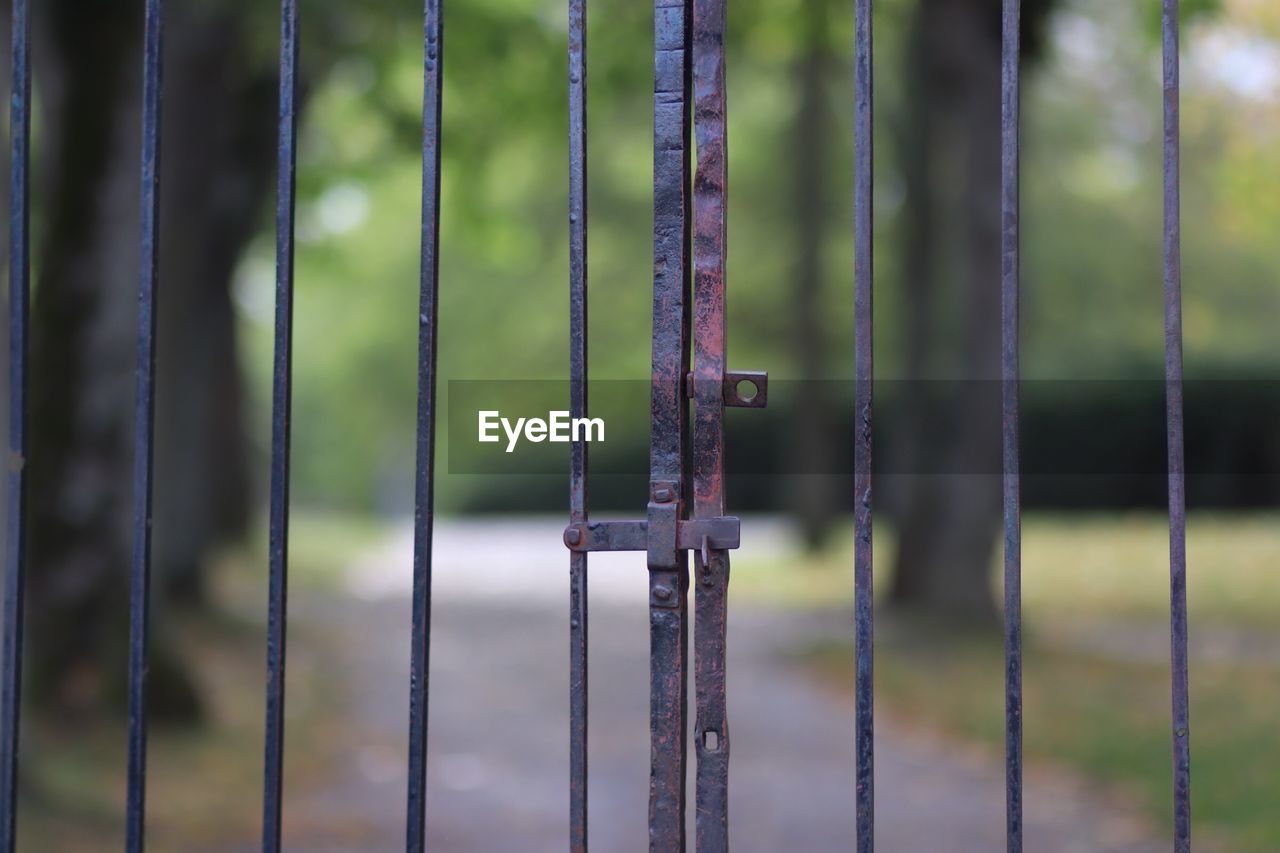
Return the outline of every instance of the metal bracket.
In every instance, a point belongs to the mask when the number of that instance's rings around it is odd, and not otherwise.
[[[642,550],[647,550],[647,563],[651,570],[675,570],[678,566],[678,526],[681,514],[680,488],[678,483],[662,481],[652,483],[650,500],[647,506],[646,543]]]
[[[592,521],[567,525],[564,531],[564,541],[569,550],[577,552],[606,551],[644,551],[648,549],[648,520],[626,520],[622,521]],[[740,547],[740,518],[726,517],[678,520],[676,527],[676,550],[702,551],[705,545],[706,550],[734,550]]]
[[[722,380],[722,394],[725,407],[756,408],[763,408],[767,407],[768,391],[768,373],[764,371],[734,371],[724,373]],[[686,397],[695,398],[695,374],[691,372],[686,377]],[[751,388],[745,392],[740,391],[740,386],[745,381]]]

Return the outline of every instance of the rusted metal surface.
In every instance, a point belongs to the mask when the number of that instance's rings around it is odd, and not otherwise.
[[[424,8],[423,164],[418,331],[418,398],[416,442],[414,541],[410,678],[406,844],[408,853],[421,853],[425,849],[427,733],[432,574],[432,545],[434,497],[438,307],[441,105],[444,42],[442,0],[427,0]]]
[[[564,535],[565,544],[572,552],[611,551],[633,551],[648,550],[648,520],[629,521],[601,521],[575,522],[566,527]],[[676,549],[704,554],[704,546],[708,555],[711,550],[736,550],[740,544],[740,520],[734,516],[677,520],[676,531]]]
[[[1186,853],[1191,846],[1189,718],[1186,574],[1186,514],[1183,413],[1183,366],[1181,304],[1180,152],[1179,101],[1179,0],[1162,0],[1164,152],[1163,175],[1164,205],[1164,291],[1167,455],[1170,550],[1171,677],[1174,832],[1174,853]]]
[[[28,0],[14,0],[11,12],[12,30],[10,120],[11,138],[9,232],[9,336],[8,436],[4,602],[3,682],[0,703],[0,852],[11,853],[15,848],[22,671],[22,643],[24,619],[26,496],[29,274],[29,179],[31,69],[29,49],[30,23]]]
[[[854,239],[855,425],[854,448],[855,470],[855,612],[856,676],[855,699],[856,781],[855,803],[857,851],[868,853],[874,849],[873,637],[872,532],[872,396],[873,170],[872,0],[855,0],[855,148]]]
[[[1019,853],[1022,849],[1022,647],[1021,636],[1021,502],[1020,489],[1019,362],[1020,214],[1019,191],[1020,146],[1020,0],[1004,0],[1002,50],[1002,290],[1001,343],[1004,559],[1005,700],[1006,756],[1006,832],[1008,853]]]
[[[281,0],[281,13],[276,232],[276,288],[268,558],[269,562],[269,592],[267,646],[267,702],[264,745],[263,851],[280,850],[282,830],[283,756],[287,621],[289,486],[291,430],[292,339],[296,149],[297,129],[298,14],[297,0]]]
[[[768,397],[768,373],[761,371],[725,371],[722,381],[723,406],[727,407],[750,408],[766,408]],[[691,398],[695,398],[695,374],[691,372],[687,376],[686,394]]]
[[[575,446],[571,458],[570,521],[563,538],[571,552],[570,849],[586,847],[586,553],[593,551],[645,551],[650,583],[651,772],[649,814],[650,850],[679,851],[685,848],[687,725],[689,551],[698,565],[697,674],[697,846],[703,850],[727,850],[728,733],[725,706],[725,609],[729,551],[740,544],[740,520],[724,515],[724,406],[762,407],[767,403],[767,374],[725,371],[725,299],[724,0],[655,2],[654,270],[650,474],[650,496],[644,520],[591,522],[586,518],[586,445]],[[571,378],[573,417],[586,414],[585,88],[583,0],[570,0],[570,70]],[[695,84],[699,160],[697,180],[691,188],[690,100]],[[689,397],[695,402],[695,422],[689,426]]]
[[[768,374],[762,371],[729,371],[724,373],[723,386],[724,406],[744,408],[766,408],[768,399]]]
[[[725,297],[727,148],[724,39],[726,0],[694,0],[692,49],[694,110],[697,165],[694,181],[694,328],[692,464],[695,518],[716,518],[724,515],[724,420],[726,333]],[[729,560],[726,550],[710,549],[699,553],[697,564],[695,636],[696,830],[698,851],[728,850],[728,775],[730,744],[726,699],[726,627]]]
[[[690,6],[688,0],[655,0],[654,177],[654,255],[651,429],[651,493],[648,508],[648,565],[650,578],[651,710],[650,848],[669,852],[684,849],[688,658],[687,555],[676,548],[677,520],[684,515],[685,463],[687,412],[682,383],[689,359],[689,323],[687,313],[690,284],[689,211],[689,64]]]
[[[132,853],[144,850],[146,778],[147,716],[147,659],[150,598],[155,379],[155,344],[158,278],[160,159],[160,126],[163,43],[163,0],[146,0],[144,20],[141,168],[141,216],[140,256],[133,476],[133,552],[130,576],[130,619],[128,669],[128,758],[126,812],[126,849]]]
[[[570,323],[570,413],[573,418],[586,418],[588,406],[587,389],[587,125],[586,0],[569,0],[569,146],[570,156],[569,203],[570,272],[569,289]],[[583,853],[587,850],[588,792],[588,600],[587,553],[574,549],[570,555],[570,828],[570,850]],[[570,523],[581,525],[588,521],[587,463],[588,443],[581,439],[570,446]]]

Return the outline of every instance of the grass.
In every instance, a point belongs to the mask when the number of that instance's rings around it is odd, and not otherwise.
[[[1169,670],[1167,656],[1168,582],[1167,533],[1162,516],[1151,514],[1106,518],[1030,517],[1024,524],[1024,746],[1029,760],[1070,765],[1109,786],[1132,793],[1159,827],[1171,826]],[[1274,810],[1280,799],[1280,743],[1273,734],[1280,707],[1280,571],[1280,518],[1268,516],[1193,515],[1189,527],[1189,592],[1192,640],[1222,635],[1233,643],[1226,654],[1193,655],[1191,672],[1193,789],[1193,825],[1199,843],[1234,851],[1280,850],[1280,824]],[[876,692],[881,714],[989,745],[997,755],[1003,744],[1003,670],[1000,632],[942,636],[931,626],[884,614],[877,638]],[[813,559],[788,559],[789,600],[799,605],[848,605],[851,600],[851,538]],[[807,650],[802,654],[824,679],[849,698],[852,691],[852,645],[836,645]],[[766,565],[743,560],[735,565],[735,590],[746,599],[761,595],[773,585]],[[877,574],[893,552],[889,534],[878,530]]]
[[[150,727],[147,775],[147,846],[149,851],[213,851],[254,848],[260,841],[265,685],[265,533],[244,548],[224,555],[217,568],[215,597],[222,607],[209,613],[169,620],[173,631],[165,636],[179,643],[205,703],[206,723],[196,728]],[[29,713],[23,717],[22,790],[18,821],[20,850],[78,853],[123,848],[124,832],[126,723],[122,716],[88,721],[51,721]],[[286,742],[286,782],[289,802],[306,800],[310,793],[328,791],[350,768],[350,745],[368,739],[356,730],[341,699],[343,688],[329,658],[335,641],[323,631],[295,621],[290,624]],[[295,598],[332,594],[348,561],[386,536],[385,522],[299,511],[291,519],[291,592]],[[288,812],[287,833],[333,837],[332,828],[313,825],[324,818],[305,810]]]
[[[257,797],[245,794],[261,788],[263,672],[260,636],[246,626],[235,627],[224,620],[195,620],[178,632],[189,662],[198,676],[206,703],[207,724],[197,729],[152,727],[148,747],[147,848],[159,851],[226,849],[235,844],[251,844],[261,830]],[[98,719],[85,723],[53,722],[28,714],[30,722],[24,734],[23,795],[19,817],[19,850],[95,851],[121,848],[124,842],[125,762],[125,722],[122,718]],[[303,779],[331,775],[333,756],[309,743],[307,748],[290,750],[290,770]],[[323,704],[307,700],[315,688],[305,683],[290,691],[298,734],[313,741],[308,732],[321,721],[316,709]]]
[[[1027,617],[1123,618],[1151,622],[1168,619],[1168,535],[1163,516],[1152,512],[1111,515],[1028,515],[1023,522],[1023,599]],[[1188,598],[1192,621],[1263,629],[1276,624],[1280,601],[1280,515],[1192,513],[1188,525]],[[852,523],[845,524],[827,548],[816,554],[793,553],[782,559],[752,556],[749,519],[744,522],[744,550],[733,556],[734,595],[800,606],[851,605],[852,599]],[[876,584],[883,590],[889,582],[896,546],[891,530],[878,525],[874,531]],[[998,566],[992,565],[992,584],[998,583]]]

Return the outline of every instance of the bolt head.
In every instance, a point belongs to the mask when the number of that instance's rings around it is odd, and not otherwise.
[[[564,541],[570,546],[575,546],[579,544],[581,540],[581,531],[576,527],[570,527],[565,530],[564,535]]]
[[[661,601],[668,601],[672,598],[673,592],[671,588],[665,585],[655,585],[653,590],[653,594],[655,598]]]
[[[654,498],[656,501],[664,503],[669,502],[673,499],[673,493],[670,487],[663,486],[654,490]]]

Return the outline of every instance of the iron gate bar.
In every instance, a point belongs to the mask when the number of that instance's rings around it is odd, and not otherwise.
[[[854,227],[855,425],[855,619],[856,667],[855,708],[856,786],[855,799],[857,851],[869,853],[874,849],[874,762],[873,653],[872,505],[871,465],[872,461],[873,369],[872,325],[873,256],[873,155],[872,0],[855,0],[855,223]]]
[[[586,845],[586,554],[591,551],[646,551],[650,583],[650,687],[651,767],[649,817],[650,850],[684,851],[686,798],[689,550],[697,553],[704,589],[699,593],[698,678],[698,848],[727,850],[727,739],[724,704],[724,595],[728,574],[727,551],[740,545],[740,520],[723,516],[723,410],[726,404],[762,408],[767,400],[767,373],[724,371],[724,209],[723,0],[698,0],[697,19],[702,38],[699,100],[694,111],[700,135],[699,222],[696,234],[701,279],[691,306],[690,92],[694,3],[657,0],[655,10],[653,362],[651,388],[650,498],[644,520],[589,522],[586,517],[586,447],[575,445],[571,457],[570,521],[562,536],[571,553],[570,794],[570,847],[582,851]],[[578,417],[586,413],[585,74],[583,0],[570,0],[571,189],[570,342],[572,404]],[[690,374],[690,308],[697,316],[697,369]],[[696,398],[697,414],[690,459],[688,439],[689,396]],[[740,393],[736,385],[746,380],[755,393]],[[690,501],[698,517],[686,517]]]
[[[30,23],[27,0],[14,0],[12,10],[11,143],[9,261],[9,430],[4,601],[3,697],[0,701],[0,843],[0,851],[11,853],[15,848],[21,696],[25,577],[26,444],[27,424],[29,277],[29,160],[31,76],[29,55]]]
[[[434,496],[438,307],[441,101],[443,77],[443,0],[426,0],[424,11],[423,160],[419,316],[413,586],[406,837],[406,848],[409,853],[421,853],[425,846],[426,770],[432,575],[432,547]]]
[[[294,295],[294,219],[296,194],[297,84],[298,60],[298,0],[281,0],[281,14],[276,231],[276,275],[269,538],[269,591],[267,645],[267,673],[262,845],[264,851],[279,851],[281,846],[282,789],[287,624],[289,489],[291,429],[292,321]]]
[[[1180,160],[1179,7],[1178,0],[1162,0],[1163,104],[1164,284],[1166,404],[1170,562],[1171,672],[1174,827],[1174,848],[1177,853],[1189,853],[1191,846],[1189,719],[1186,576],[1186,516],[1183,419],[1181,289]]]
[[[587,417],[587,207],[586,0],[568,0],[569,23],[569,230],[570,252],[569,308],[570,318],[570,414],[573,419]],[[579,853],[587,851],[588,772],[587,751],[588,715],[588,558],[586,552],[572,552],[569,557],[570,579],[570,850]],[[585,524],[588,518],[587,441],[574,440],[570,452],[570,523]]]
[[[147,658],[150,597],[155,373],[155,345],[157,290],[160,160],[160,129],[163,35],[163,0],[146,0],[145,11],[141,170],[141,221],[133,479],[133,556],[130,577],[130,606],[128,710],[128,771],[126,833],[126,849],[131,853],[140,853],[144,849],[146,777],[147,717]]]
[[[654,177],[654,256],[650,484],[647,522],[650,593],[650,683],[651,771],[649,805],[650,849],[657,851],[684,851],[685,821],[688,644],[687,555],[676,548],[677,520],[684,516],[687,409],[682,380],[689,362],[689,322],[687,312],[690,287],[689,51],[691,0],[655,0]]]
[[[655,99],[653,361],[651,416],[651,492],[648,507],[648,564],[650,575],[651,660],[650,664],[651,718],[650,848],[664,851],[685,850],[685,822],[688,641],[687,556],[675,548],[677,520],[685,515],[687,415],[681,383],[689,357],[689,323],[687,314],[690,286],[689,223],[689,169],[690,2],[655,1]]]
[[[1019,193],[1020,143],[1020,0],[1004,0],[1002,43],[1002,205],[1001,335],[1004,567],[1006,798],[1006,832],[1008,853],[1022,853],[1022,687],[1021,596],[1021,536],[1019,375],[1020,201]]]
[[[727,152],[724,40],[725,0],[694,0],[692,54],[697,169],[694,180],[693,215],[694,274],[693,467],[694,517],[714,520],[724,514],[724,402],[726,334],[725,291]],[[706,537],[698,558],[695,622],[695,656],[696,848],[700,851],[728,851],[728,768],[730,744],[725,693],[726,614],[729,567],[728,552],[720,548],[708,549]]]

